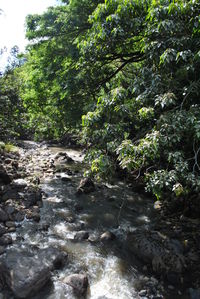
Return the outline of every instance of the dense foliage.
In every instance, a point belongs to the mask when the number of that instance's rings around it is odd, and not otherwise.
[[[91,162],[91,175],[105,178],[121,167],[135,179],[142,179],[146,185],[146,190],[150,191],[160,198],[168,192],[177,196],[186,196],[200,191],[200,99],[200,5],[198,0],[94,0],[71,0],[62,2],[56,7],[51,7],[42,15],[31,15],[27,17],[27,36],[31,42],[27,50],[25,65],[20,68],[19,74],[22,81],[21,94],[30,119],[29,126],[34,127],[37,137],[59,137],[70,128],[78,128],[81,132],[81,137],[88,147],[87,159]]]
[[[23,58],[17,57],[19,53],[19,49],[16,46],[11,49],[10,54],[6,68],[4,74],[0,74],[0,140],[7,140],[12,139],[19,138],[19,136],[23,137],[26,133],[27,129],[26,128],[28,117],[25,111],[22,99],[19,95],[19,91],[21,83],[19,76],[17,75],[17,71],[23,63]]]

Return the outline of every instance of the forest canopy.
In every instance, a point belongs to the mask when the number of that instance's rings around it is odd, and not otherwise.
[[[40,139],[59,138],[67,131],[75,129],[79,132],[81,141],[88,145],[87,158],[91,166],[89,174],[100,179],[111,176],[116,171],[121,169],[136,180],[144,182],[147,191],[152,192],[157,198],[161,198],[167,193],[178,197],[200,192],[200,70],[200,5],[198,0],[100,0],[68,0],[55,7],[50,7],[43,15],[28,15],[26,21],[26,35],[30,42],[22,64],[12,68],[0,78],[0,84],[7,85],[7,90],[1,89],[0,104],[6,100],[8,104],[7,111],[17,117],[23,114],[23,132],[25,124],[28,130],[35,133],[35,138]],[[13,131],[21,125],[18,119],[13,118]],[[0,121],[5,120],[5,112],[2,107],[0,114]],[[11,75],[16,85],[10,85]]]

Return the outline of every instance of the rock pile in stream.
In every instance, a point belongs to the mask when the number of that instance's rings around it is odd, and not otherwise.
[[[0,247],[0,255],[5,251],[5,247],[12,243],[12,238],[10,234],[16,230],[16,225],[19,225],[23,221],[25,217],[39,220],[39,208],[41,205],[41,201],[42,197],[41,190],[36,186],[31,184],[22,178],[26,175],[25,169],[25,165],[20,165],[20,154],[16,152],[11,153],[1,152],[0,163]]]
[[[8,287],[17,298],[29,298],[32,294],[36,293],[50,280],[51,272],[58,264],[62,264],[66,259],[59,250],[54,248],[33,250],[21,249],[17,250],[9,249],[9,245],[13,243],[12,234],[16,230],[18,225],[23,225],[24,219],[31,219],[36,222],[40,222],[40,210],[43,194],[38,186],[42,177],[53,176],[60,179],[62,184],[73,185],[73,174],[75,170],[68,169],[68,164],[73,165],[73,160],[64,152],[60,152],[55,155],[51,155],[48,150],[44,150],[42,156],[40,150],[34,149],[31,155],[31,149],[28,154],[21,152],[21,156],[17,153],[1,153],[0,162],[0,271],[1,279],[6,287]],[[152,230],[138,229],[128,234],[127,238],[124,242],[123,247],[127,252],[130,251],[133,258],[137,257],[142,261],[143,265],[150,274],[153,269],[154,274],[161,279],[166,278],[173,288],[182,285],[182,280],[184,273],[190,270],[194,279],[194,283],[190,289],[190,298],[198,298],[200,281],[199,268],[200,255],[199,254],[199,233],[195,233],[200,227],[200,223],[198,219],[190,220],[183,218],[175,220],[168,217],[156,222]],[[85,231],[86,227],[80,225],[79,229],[74,236],[74,242],[86,242],[106,247],[109,244],[121,243],[117,235],[110,231],[102,231],[97,239],[91,235],[91,231]],[[74,214],[67,216],[66,221],[74,224],[77,214],[82,212],[84,197],[93,192],[98,190],[98,186],[89,178],[80,179],[80,185],[74,185],[74,193],[80,196],[76,196],[77,202],[73,204]],[[88,286],[88,278],[83,274],[71,274],[62,281],[73,289],[75,293],[81,296],[86,294]],[[147,287],[138,288],[138,298],[153,298],[151,293],[148,297]],[[40,231],[48,231],[50,225],[41,222],[37,226]],[[115,201],[115,197],[109,196],[109,202]],[[150,289],[157,287],[154,280]],[[196,247],[194,245],[191,241],[196,242]],[[193,247],[198,249],[193,252]]]

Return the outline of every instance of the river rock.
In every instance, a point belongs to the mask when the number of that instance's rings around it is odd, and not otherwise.
[[[6,248],[7,247],[1,246],[0,246],[0,254],[1,256],[4,252],[5,254]]]
[[[55,159],[63,162],[70,163],[75,161],[71,158],[71,156],[70,158],[66,152],[59,152],[55,155]]]
[[[5,184],[7,184],[11,183],[12,179],[12,177],[7,173],[5,169],[1,166],[0,169],[0,181]]]
[[[146,262],[151,264],[154,271],[158,273],[167,273],[170,271],[176,273],[183,273],[185,269],[185,260],[184,256],[177,251],[174,246],[176,244],[170,242],[170,239],[156,231],[152,231],[143,229],[138,229],[133,232],[129,233],[127,237],[127,245],[128,249],[140,259],[146,263]]]
[[[9,218],[9,217],[7,213],[0,207],[0,222],[4,222],[10,219]]]
[[[42,199],[42,195],[40,191],[36,191],[32,190],[34,191],[27,191],[29,192],[25,194],[23,202],[25,207],[28,208],[37,204],[37,202],[41,200]]]
[[[76,233],[74,237],[74,239],[80,241],[85,240],[89,238],[89,233],[86,231],[80,231]]]
[[[116,237],[112,232],[108,231],[104,232],[100,237],[100,241],[102,242],[106,242],[114,240]]]
[[[0,246],[6,246],[12,244],[12,237],[10,235],[6,234],[0,237]]]
[[[86,275],[82,274],[72,274],[65,278],[64,278],[63,282],[71,286],[76,294],[79,295],[84,295],[86,293],[88,286],[88,279]]]
[[[20,194],[19,196],[18,190],[14,189],[11,189],[11,188],[7,190],[6,191],[3,195],[2,198],[3,201],[7,201],[8,199],[19,200],[20,198]]]
[[[6,233],[6,229],[4,225],[0,224],[0,236],[4,235]]]
[[[61,180],[64,182],[71,182],[71,178],[65,175],[63,175],[62,177],[61,175]]]
[[[14,181],[13,179],[12,185],[15,189],[19,190],[24,189],[27,185],[27,181],[23,179],[15,179]]]
[[[20,222],[24,220],[25,216],[25,212],[23,211],[19,211],[13,215],[12,216],[12,220],[18,222]]]
[[[11,221],[7,221],[5,224],[8,228],[15,227],[16,227],[15,222]]]
[[[78,188],[77,189],[77,194],[85,193],[87,194],[94,191],[95,190],[95,186],[93,182],[90,178],[85,178],[81,180]]]
[[[47,248],[49,249],[44,249],[35,254],[29,252],[24,250],[10,249],[12,250],[7,251],[6,256],[0,259],[0,270],[7,285],[11,290],[16,298],[28,298],[39,291],[49,281],[51,276],[51,272],[63,259],[63,255],[58,249],[54,248]]]

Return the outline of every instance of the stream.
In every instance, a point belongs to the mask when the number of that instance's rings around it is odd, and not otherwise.
[[[133,231],[139,227],[151,227],[155,218],[152,200],[135,193],[122,181],[117,180],[112,185],[107,183],[101,184],[95,184],[95,191],[89,194],[78,195],[76,191],[86,167],[83,162],[84,156],[79,150],[53,146],[49,147],[34,144],[35,148],[26,152],[27,169],[31,176],[40,176],[40,187],[43,192],[43,205],[40,211],[41,218],[38,223],[25,219],[23,223],[11,237],[16,240],[13,246],[25,248],[45,248],[51,246],[56,246],[68,254],[68,262],[64,268],[54,271],[52,275],[52,284],[32,298],[37,299],[52,299],[77,298],[70,287],[62,282],[66,276],[76,273],[85,273],[90,281],[86,299],[113,299],[152,298],[163,298],[154,287],[156,279],[152,277],[148,278],[152,282],[154,295],[145,297],[145,291],[141,298],[138,294],[138,286],[145,277],[144,272],[144,266],[126,250],[126,230]],[[57,152],[66,152],[68,156],[72,158],[73,162],[67,163],[61,162],[56,165],[58,172],[47,167]],[[107,231],[112,232],[117,238],[108,242],[100,242],[100,236]],[[76,234],[80,231],[88,232],[89,236],[87,240],[76,240]]]

